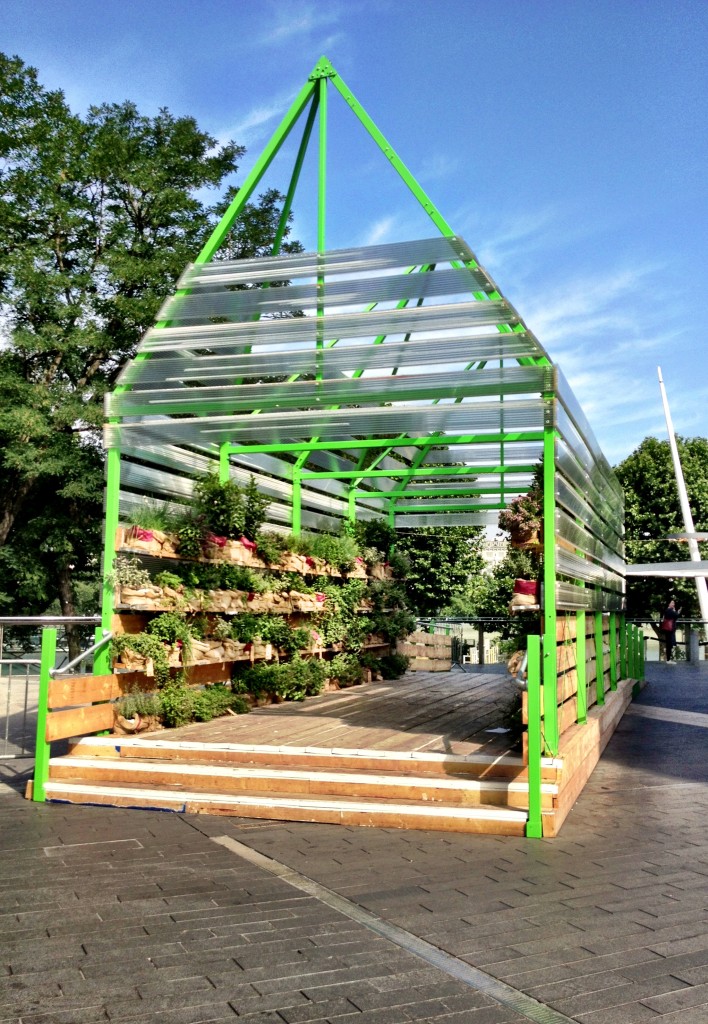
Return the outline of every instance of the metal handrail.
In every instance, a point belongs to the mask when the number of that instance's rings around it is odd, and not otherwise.
[[[103,630],[103,635],[102,639],[80,654],[61,668],[56,668],[50,669],[49,674],[52,678],[64,674],[86,659],[88,657],[96,652],[113,638],[113,632],[108,630]]]
[[[82,624],[91,625],[95,625],[100,624],[102,618],[98,615],[93,616],[22,616],[8,617],[0,616],[0,627],[6,625],[16,625],[27,626],[31,625],[46,626],[54,626]]]

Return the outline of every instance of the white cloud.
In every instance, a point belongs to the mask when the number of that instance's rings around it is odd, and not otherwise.
[[[278,45],[291,41],[296,37],[311,35],[338,22],[342,15],[342,9],[339,4],[331,3],[327,4],[301,3],[284,5],[278,3],[270,5],[269,28],[257,41],[263,45]]]
[[[370,246],[394,240],[394,233],[400,234],[400,231],[396,232],[397,224],[397,218],[392,215],[388,215],[381,218],[370,225],[359,242],[361,246]]]

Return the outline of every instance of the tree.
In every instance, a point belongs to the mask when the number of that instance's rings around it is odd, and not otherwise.
[[[626,559],[628,563],[683,561],[689,559],[686,544],[664,540],[667,535],[684,530],[669,443],[648,437],[615,469],[625,493]],[[685,617],[697,617],[699,612],[694,581],[689,579],[672,580],[652,577],[629,580],[627,590],[628,615],[635,617],[658,618],[670,597],[674,596]],[[676,439],[696,530],[708,530],[708,441],[704,438]],[[708,547],[704,544],[701,549],[705,558]]]
[[[405,553],[410,560],[410,569],[405,585],[410,604],[417,614],[427,616],[435,615],[451,603],[454,598],[463,593],[471,576],[481,573],[484,565],[479,549],[481,531],[478,527],[451,526],[447,527],[423,527],[399,532],[396,542],[396,550]]]
[[[64,614],[73,614],[76,573],[97,572],[97,532],[101,517],[102,461],[100,438],[103,399],[187,263],[195,257],[215,224],[226,199],[207,207],[200,198],[205,189],[218,189],[245,151],[233,142],[220,146],[189,117],[175,117],[163,108],[155,117],[142,116],[131,102],[92,107],[84,119],[71,112],[61,92],[44,90],[34,70],[17,58],[0,54],[0,324],[4,335],[0,363],[0,602],[17,612],[36,612],[58,597]],[[228,240],[231,258],[260,255],[274,238],[282,197],[272,189],[246,208],[243,221]],[[284,251],[299,251],[299,243],[286,241]]]

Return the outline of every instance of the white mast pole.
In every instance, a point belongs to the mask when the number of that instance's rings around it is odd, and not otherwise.
[[[685,529],[688,534],[694,533],[694,526],[676,441],[665,388],[660,367],[657,367],[658,375],[670,446],[674,467],[679,498]],[[704,622],[708,622],[708,587],[705,577],[696,576],[695,580],[697,591],[701,617]],[[696,562],[701,561],[697,540],[689,537],[688,541],[690,560]]]

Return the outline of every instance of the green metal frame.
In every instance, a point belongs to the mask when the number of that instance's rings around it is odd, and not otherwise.
[[[533,463],[504,461],[517,444],[531,443],[542,446],[544,494],[543,515],[543,598],[541,636],[529,639],[529,772],[530,800],[529,835],[541,835],[541,754],[557,755],[560,741],[557,694],[557,592],[561,580],[575,584],[579,594],[588,597],[587,610],[594,616],[602,666],[602,614],[590,600],[596,593],[604,603],[602,584],[588,585],[563,566],[564,553],[557,545],[558,488],[564,484],[563,449],[573,432],[585,438],[582,414],[568,406],[571,427],[564,433],[557,418],[560,395],[550,383],[541,395],[544,405],[543,430],[507,430],[504,391],[498,395],[503,411],[500,429],[490,432],[431,433],[424,436],[354,436],[342,442],[313,431],[305,441],[257,443],[224,442],[218,446],[218,470],[222,480],[228,479],[238,456],[274,456],[287,461],[291,488],[291,529],[300,533],[308,486],[332,480],[340,482],[346,505],[345,516],[354,521],[360,508],[384,513],[393,524],[412,507],[405,502],[414,496],[416,513],[438,513],[445,498],[444,512],[476,513],[502,509],[513,490],[514,477],[533,473]],[[457,240],[452,228],[326,57],[320,58],[229,207],[195,260],[196,266],[210,263],[302,116],[305,121],[273,245],[273,255],[279,253],[317,120],[317,253],[314,381],[324,381],[326,352],[341,340],[327,335],[325,276],[328,192],[328,103],[331,90],[341,97],[441,235],[446,239]],[[635,632],[610,604],[611,685],[642,668]],[[588,479],[589,505],[606,503],[612,487],[603,483],[610,472],[590,440],[569,479],[584,502],[584,477]],[[104,547],[104,573],[110,571],[119,516],[121,453],[117,445],[108,450]],[[442,445],[449,447],[499,444],[500,464],[492,466],[469,460],[464,466],[425,465],[432,451]],[[585,610],[578,611],[578,723],[587,721],[588,699],[586,683]],[[323,469],[310,463],[316,453],[354,457],[350,468]],[[549,366],[548,382],[556,380],[549,360],[539,345],[538,354],[512,356],[519,366]],[[111,587],[104,586],[101,629],[111,629]],[[496,323],[495,330],[504,335],[528,331],[522,322]],[[496,287],[471,293],[480,302],[503,300]],[[473,258],[450,262],[450,266],[484,272]],[[435,263],[420,263],[405,270],[406,274],[435,272]],[[501,491],[484,486],[484,473],[500,475]],[[399,310],[422,305],[423,299],[403,298],[394,307]],[[468,361],[466,372],[484,371],[486,359]],[[415,480],[432,480],[425,492],[409,490]],[[578,559],[593,559],[591,540],[587,549],[577,548]],[[98,656],[102,671],[108,671],[107,651]],[[588,518],[575,511],[575,520],[581,531]],[[600,678],[596,698],[601,705],[605,694]],[[379,333],[369,344],[381,345],[387,336]],[[402,447],[413,453],[405,461],[397,454]],[[379,480],[394,484],[388,491],[377,488]],[[151,353],[141,350],[135,361],[147,360]],[[500,492],[500,499],[490,504],[482,500]],[[302,375],[293,372],[287,383],[299,381]],[[213,412],[205,398],[203,416]],[[356,369],[351,378],[362,378],[364,369]],[[164,320],[155,325],[159,329],[171,326]],[[362,311],[372,313],[375,302]],[[463,398],[453,397],[458,408]]]

